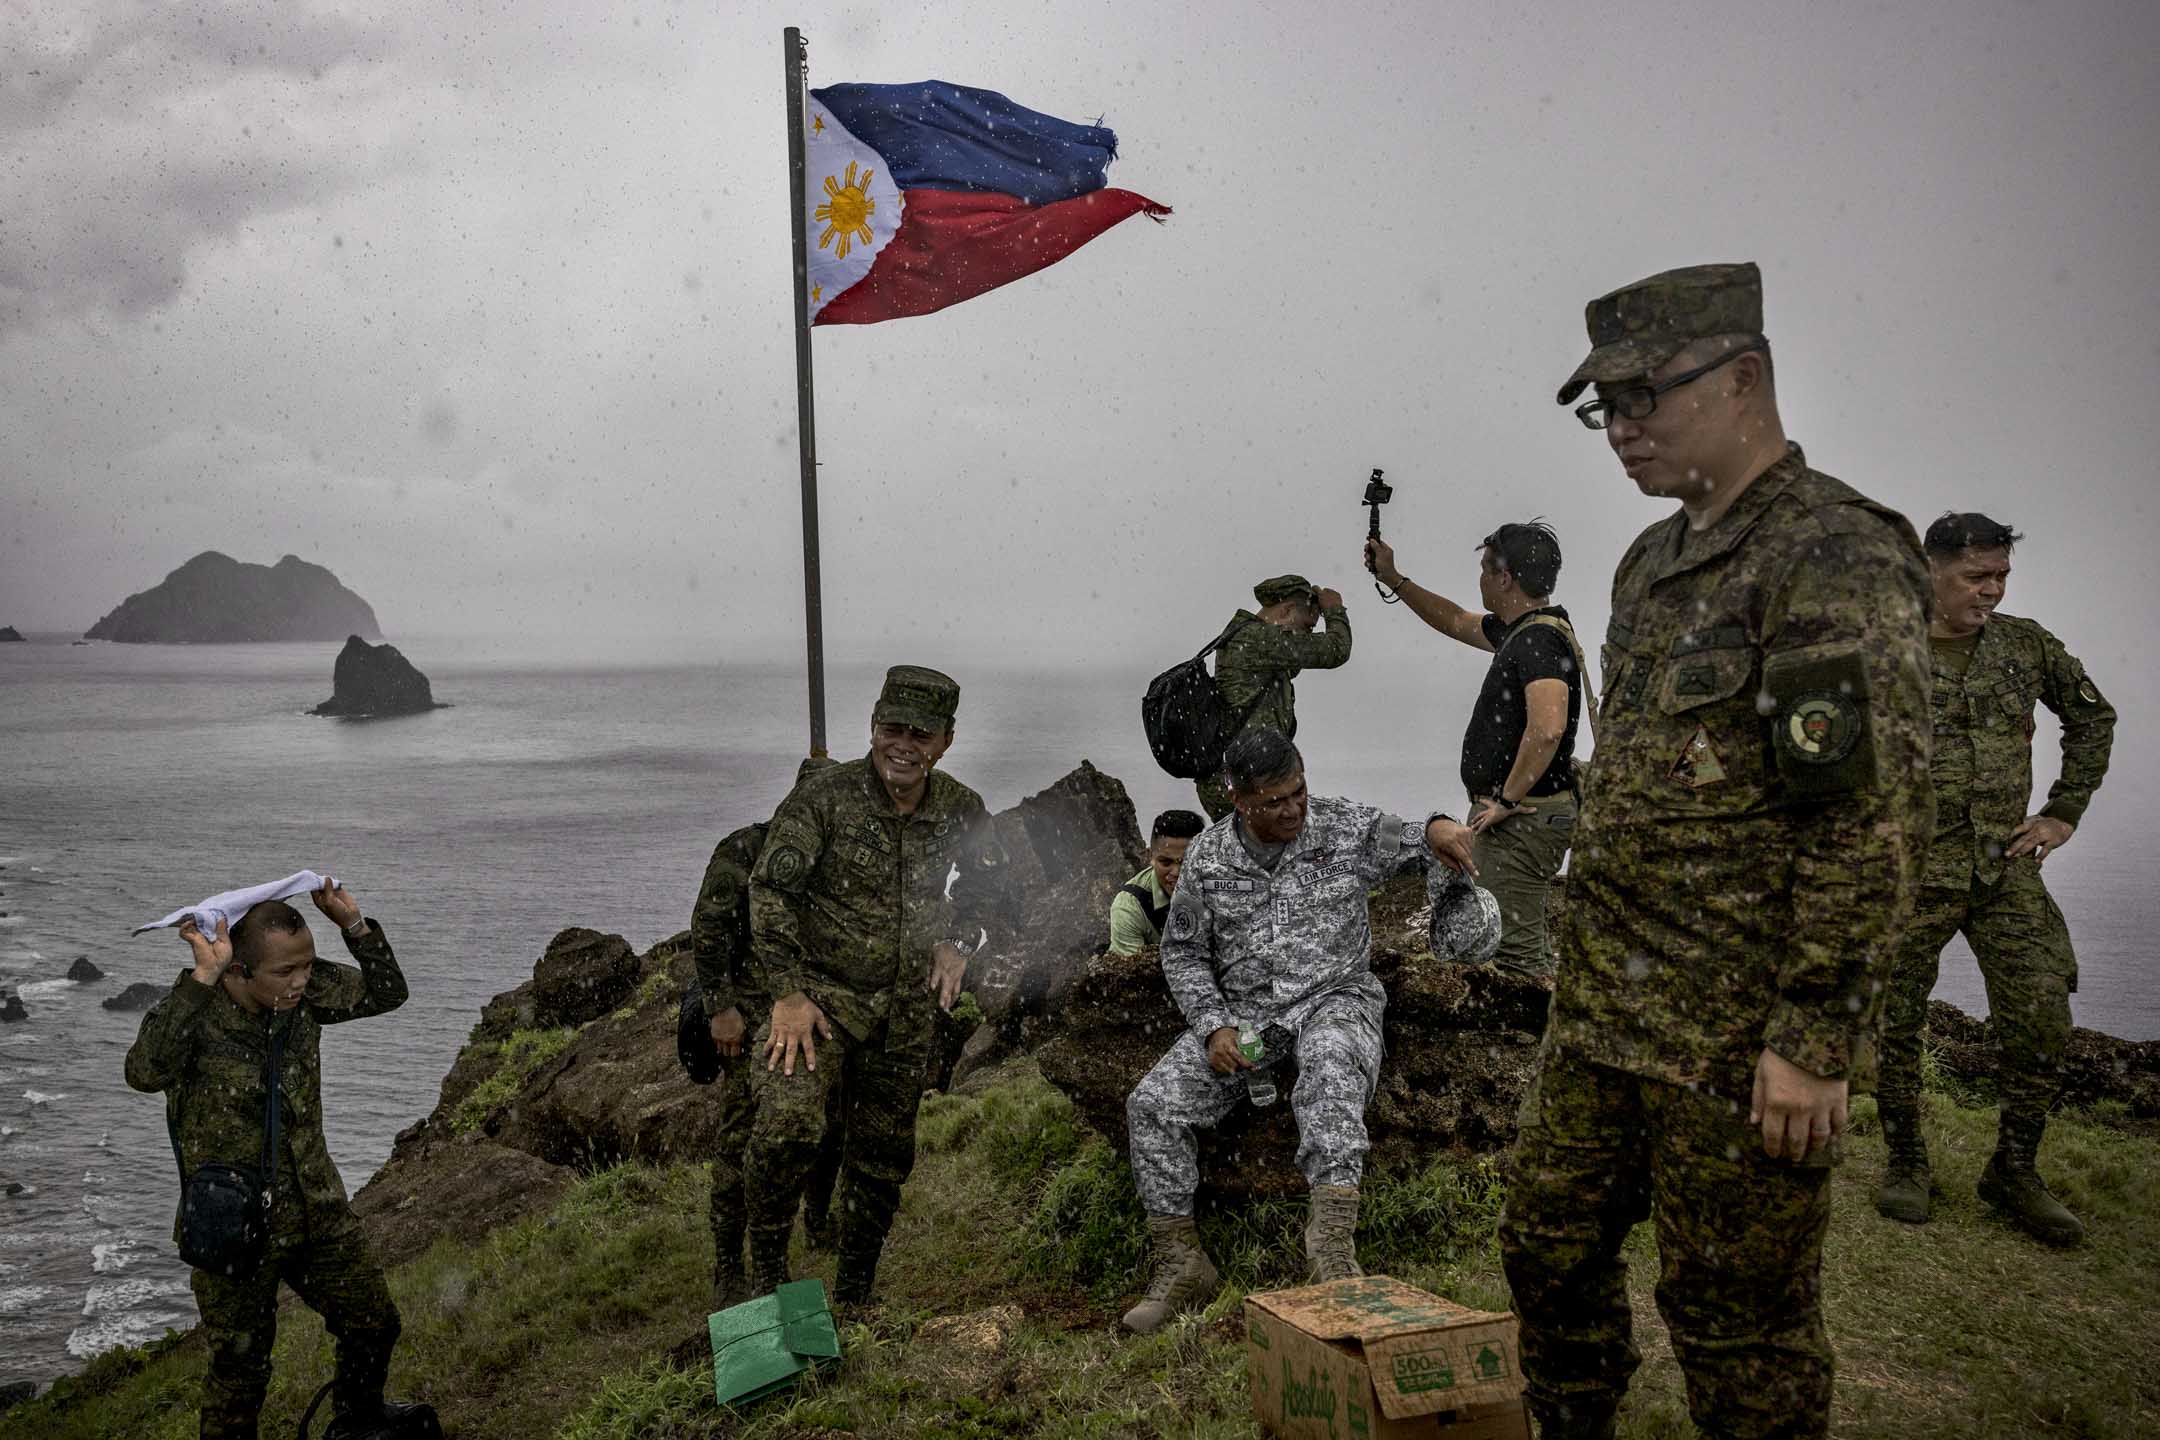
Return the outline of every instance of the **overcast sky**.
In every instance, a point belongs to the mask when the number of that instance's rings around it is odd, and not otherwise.
[[[2102,675],[2150,667],[2127,619],[2156,613],[2155,455],[2160,455],[2160,6],[2128,3],[1465,5],[1340,6],[635,4],[85,3],[0,10],[0,624],[75,632],[205,547],[266,564],[288,551],[325,564],[373,603],[390,638],[532,630],[721,638],[725,654],[797,654],[801,617],[780,27],[808,31],[814,83],[951,79],[1120,133],[1112,181],[1176,208],[1167,225],[1129,221],[1051,270],[932,317],[816,332],[827,608],[833,652],[876,657],[923,629],[1001,657],[1127,657],[1195,648],[1263,576],[1292,569],[1343,587],[1360,619],[1378,608],[1356,565],[1366,471],[1385,465],[1399,492],[1385,519],[1409,574],[1471,599],[1475,540],[1503,519],[1550,516],[1568,556],[1559,596],[1601,632],[1610,570],[1629,537],[1661,514],[1551,396],[1584,352],[1583,302],[1644,273],[1703,260],[1758,260],[1788,428],[1816,464],[1925,522],[1947,506],[1990,510],[2028,530],[2009,606],[2055,625]],[[1427,644],[1411,621],[1361,628],[1360,653],[1408,658]]]

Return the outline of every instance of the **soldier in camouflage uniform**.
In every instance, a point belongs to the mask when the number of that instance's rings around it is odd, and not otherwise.
[[[1564,404],[1595,383],[1598,398],[1579,409],[1643,492],[1681,505],[1634,540],[1615,573],[1596,754],[1576,835],[1555,995],[1539,1068],[1524,1100],[1499,1238],[1522,1329],[1526,1397],[1547,1438],[1613,1435],[1619,1402],[1636,1363],[1621,1247],[1634,1224],[1654,1214],[1661,1269],[1657,1293],[1697,1427],[1708,1437],[1820,1436],[1827,1432],[1834,1362],[1820,1307],[1820,1259],[1849,1088],[1872,1078],[1872,1040],[1932,818],[1927,762],[1926,575],[1917,538],[1902,517],[1810,467],[1779,421],[1755,265],[1698,266],[1647,278],[1588,305],[1592,352],[1559,394]]]
[[[1268,727],[1293,740],[1296,732],[1294,678],[1305,669],[1334,669],[1348,662],[1353,639],[1341,595],[1337,591],[1314,586],[1300,575],[1282,575],[1259,583],[1253,589],[1260,611],[1238,610],[1230,623],[1229,636],[1216,660],[1217,687],[1231,715],[1244,717],[1238,731],[1225,738],[1227,743],[1245,730]],[[1219,820],[1233,809],[1229,792],[1221,776],[1208,776],[1196,782],[1197,795],[1210,820]],[[1314,626],[1324,620],[1325,628],[1314,634]]]
[[[1877,1207],[1887,1217],[1918,1224],[1928,1219],[1931,1178],[1918,1114],[1921,1037],[1943,946],[1954,932],[1967,935],[1986,984],[2002,1105],[1997,1149],[1978,1187],[1982,1197],[2043,1240],[2066,1245],[2082,1239],[2083,1224],[2046,1189],[2035,1164],[2048,1112],[2060,1092],[2059,1066],[2071,1027],[2069,994],[2076,989],[2077,966],[2063,917],[2041,878],[2041,864],[2070,839],[2108,767],[2116,715],[2082,667],[2055,636],[2033,621],[1998,613],[2017,536],[2009,527],[1978,514],[1946,514],[1932,525],[1925,540],[1936,601],[1931,626],[1936,831],[1925,864],[1915,918],[1904,934],[1885,1014],[1879,1107],[1890,1157]],[[2034,702],[2045,704],[2061,721],[2062,771],[2039,815],[2029,815]]]
[[[1311,1188],[1311,1213],[1304,1240],[1314,1282],[1358,1275],[1354,1243],[1367,1138],[1363,1116],[1379,1075],[1385,994],[1370,969],[1369,889],[1394,873],[1428,870],[1435,855],[1453,869],[1469,869],[1472,838],[1466,828],[1443,816],[1408,822],[1347,800],[1307,795],[1302,759],[1289,739],[1273,729],[1248,730],[1225,753],[1237,813],[1210,826],[1188,850],[1160,947],[1164,977],[1189,1027],[1131,1093],[1127,1106],[1131,1164],[1148,1221],[1157,1267],[1144,1299],[1122,1318],[1127,1329],[1150,1334],[1175,1313],[1204,1308],[1220,1282],[1194,1227],[1198,1130],[1219,1124],[1247,1095],[1243,1072],[1255,1067],[1238,1049],[1240,1027],[1285,1034],[1298,1070],[1290,1098],[1300,1132],[1299,1163]]]
[[[709,1220],[714,1242],[713,1310],[725,1309],[752,1297],[742,1258],[746,1224],[742,1163],[756,1109],[746,1044],[749,1018],[766,1014],[771,1004],[750,961],[749,880],[770,826],[761,823],[740,828],[721,840],[711,856],[693,910],[689,935],[702,1006],[721,1060],[722,1085],[717,1143],[711,1165]],[[840,1087],[831,1088],[825,1129],[804,1189],[805,1232],[814,1248],[830,1248],[835,1236],[829,1209],[839,1164],[841,1145]],[[796,783],[833,762],[813,757],[801,762]]]
[[[756,1114],[745,1159],[753,1284],[761,1294],[787,1279],[787,1237],[835,1083],[844,1091],[843,1192],[835,1298],[845,1304],[868,1301],[883,1244],[914,1161],[914,1124],[935,1031],[935,1005],[950,1010],[964,981],[967,959],[993,929],[1009,934],[1006,857],[977,793],[934,767],[951,743],[960,687],[949,676],[920,666],[891,668],[872,716],[870,755],[823,770],[798,786],[776,813],[751,879],[751,939],[764,993],[777,997],[752,1051]]]
[[[340,886],[314,893],[314,904],[337,925],[358,968],[316,959],[311,935],[300,913],[280,900],[257,903],[229,932],[221,919],[215,937],[204,936],[191,917],[180,929],[195,962],[145,1018],[125,1061],[125,1081],[140,1092],[163,1093],[183,1175],[211,1162],[259,1171],[265,1142],[266,1073],[274,1030],[282,1032],[280,1143],[266,1252],[251,1273],[227,1275],[196,1268],[191,1277],[208,1354],[198,1428],[204,1440],[252,1440],[269,1379],[280,1280],[321,1315],[338,1348],[330,1437],[366,1433],[397,1418],[407,1407],[385,1403],[382,1392],[401,1323],[380,1266],[370,1253],[326,1145],[322,1125],[320,1027],[393,1011],[407,999],[407,986],[380,925],[363,917],[357,901]]]

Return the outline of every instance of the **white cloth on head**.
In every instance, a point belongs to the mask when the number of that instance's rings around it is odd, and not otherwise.
[[[193,915],[201,932],[214,938],[220,919],[232,926],[254,905],[263,901],[282,899],[336,885],[336,880],[311,870],[302,870],[277,881],[216,894],[194,905],[177,910],[156,921],[138,927],[131,933],[140,934],[153,929],[177,926]]]

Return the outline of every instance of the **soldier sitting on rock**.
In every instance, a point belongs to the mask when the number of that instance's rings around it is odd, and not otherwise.
[[[1161,945],[1162,972],[1189,1027],[1127,1099],[1131,1160],[1157,1263],[1144,1299],[1122,1318],[1127,1330],[1151,1334],[1175,1313],[1203,1309],[1219,1287],[1219,1275],[1202,1247],[1192,1216],[1198,1182],[1197,1131],[1223,1121],[1247,1096],[1246,1072],[1294,1058],[1298,1073],[1290,1096],[1301,1139],[1297,1159],[1311,1187],[1311,1213],[1304,1237],[1313,1282],[1358,1276],[1354,1242],[1367,1137],[1363,1115],[1378,1081],[1385,994],[1370,968],[1369,890],[1390,874],[1428,870],[1435,856],[1452,872],[1472,873],[1469,829],[1442,815],[1409,822],[1344,799],[1308,796],[1302,757],[1282,732],[1263,727],[1240,735],[1224,756],[1234,813],[1210,826],[1188,849]],[[1487,899],[1488,942],[1498,942],[1497,910]],[[1241,1038],[1265,1035],[1273,1056]]]
[[[225,1237],[200,1235],[201,1214],[190,1224],[186,1204],[175,1229],[192,1274],[207,1351],[199,1424],[201,1437],[254,1437],[271,1370],[280,1280],[321,1315],[338,1349],[330,1437],[430,1432],[432,1410],[384,1402],[383,1391],[401,1322],[380,1265],[371,1253],[327,1149],[321,1120],[320,1027],[393,1011],[407,999],[407,985],[380,925],[366,918],[350,893],[333,882],[311,895],[316,907],[336,925],[358,967],[318,961],[310,931],[298,910],[278,899],[255,903],[230,930],[220,917],[214,937],[204,935],[192,915],[180,928],[194,961],[146,1017],[124,1064],[127,1083],[136,1090],[167,1095],[167,1118],[183,1176],[229,1166],[254,1185],[266,1181],[271,1199],[258,1243],[231,1243],[220,1269],[186,1253],[188,1244]],[[280,1133],[266,1145],[271,1059],[278,1061]],[[261,1175],[263,1156],[273,1148],[274,1175]]]

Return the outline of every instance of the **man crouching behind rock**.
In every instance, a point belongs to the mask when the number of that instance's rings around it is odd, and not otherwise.
[[[1262,727],[1239,735],[1224,757],[1235,813],[1208,827],[1187,852],[1161,946],[1163,974],[1189,1028],[1138,1085],[1127,1102],[1131,1163],[1148,1222],[1157,1267],[1144,1299],[1122,1318],[1127,1330],[1151,1334],[1175,1313],[1205,1308],[1220,1282],[1194,1228],[1198,1129],[1214,1127],[1244,1101],[1255,1057],[1240,1047],[1240,1029],[1268,1036],[1268,1048],[1295,1059],[1298,1074],[1290,1096],[1301,1139],[1297,1158],[1311,1188],[1311,1212],[1305,1236],[1310,1278],[1318,1282],[1358,1275],[1354,1241],[1367,1136],[1363,1114],[1378,1080],[1385,994],[1370,969],[1369,889],[1391,874],[1428,870],[1432,856],[1457,872],[1470,873],[1471,832],[1444,815],[1408,822],[1341,798],[1308,797],[1301,754],[1280,732]]]
[[[265,1234],[212,1269],[187,1247],[202,1244],[205,1213],[224,1214],[187,1199],[174,1233],[194,1269],[192,1282],[208,1352],[198,1431],[205,1440],[253,1439],[269,1379],[281,1279],[322,1316],[338,1347],[330,1437],[393,1433],[418,1419],[412,1407],[384,1403],[383,1390],[401,1324],[381,1267],[370,1254],[326,1145],[321,1122],[320,1027],[388,1012],[405,1003],[408,988],[382,930],[345,889],[332,883],[310,898],[339,928],[358,967],[319,961],[302,914],[279,899],[257,903],[229,930],[220,918],[215,937],[205,937],[191,916],[180,928],[195,961],[146,1017],[124,1064],[130,1087],[167,1096],[167,1117],[190,1198],[200,1195],[200,1172],[229,1167],[271,1182]],[[272,1057],[276,1057],[281,1130],[273,1143],[266,1126]],[[262,1176],[264,1153],[275,1149],[275,1177]]]

